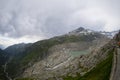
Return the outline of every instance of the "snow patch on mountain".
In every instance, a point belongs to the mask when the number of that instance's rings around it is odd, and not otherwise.
[[[85,35],[98,33],[106,36],[109,38],[114,38],[112,37],[120,31],[118,31],[107,32],[105,31],[96,31],[88,29],[86,29],[82,27],[79,28],[68,33],[67,35]]]

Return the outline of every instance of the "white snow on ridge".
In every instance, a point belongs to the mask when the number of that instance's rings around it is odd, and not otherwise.
[[[85,29],[81,27],[73,31],[68,33],[67,35],[86,35],[90,34],[101,33],[99,34],[105,35],[110,38],[113,38],[116,33],[117,35],[118,31],[107,32],[103,31],[99,31],[99,32],[88,29]]]

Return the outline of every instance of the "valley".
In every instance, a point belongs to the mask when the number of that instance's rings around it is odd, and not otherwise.
[[[104,34],[103,33],[85,29],[80,27],[76,30],[70,32],[64,35],[58,36],[48,39],[40,41],[38,41],[34,43],[25,44],[23,43],[10,46],[3,51],[5,53],[7,60],[1,65],[5,66],[3,68],[4,76],[7,78],[2,80],[102,80],[109,80],[110,76],[111,76],[111,72],[113,65],[112,66],[113,63],[114,55],[116,48],[115,46],[119,46],[115,43],[117,42],[116,40],[118,37],[111,38],[109,34],[109,36]],[[116,68],[118,72],[117,72],[112,76],[118,79],[114,79],[116,80],[120,80],[116,77],[119,72],[119,68]],[[116,66],[117,67],[119,67],[119,61],[116,62],[118,62]],[[119,53],[119,49],[117,50],[118,52],[116,53]],[[120,54],[116,55],[119,56],[119,55]]]

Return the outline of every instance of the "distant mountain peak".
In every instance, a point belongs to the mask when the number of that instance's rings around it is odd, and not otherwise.
[[[81,27],[80,27],[74,31],[79,32],[85,30],[85,28]]]
[[[84,27],[80,27],[68,33],[68,35],[85,35],[93,33],[95,33],[95,31],[88,29],[82,28]]]

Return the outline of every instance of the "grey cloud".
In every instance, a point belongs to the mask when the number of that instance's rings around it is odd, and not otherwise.
[[[78,27],[82,26],[90,29],[99,30],[115,30],[120,28],[120,24],[116,21],[119,21],[120,17],[118,14],[120,13],[119,8],[120,10],[119,1],[120,0],[8,0],[0,0],[0,34],[3,36],[7,37],[18,38],[22,37],[26,35],[33,36],[40,36],[51,37],[57,35],[63,34],[68,32]],[[116,22],[111,22],[114,21]]]
[[[8,20],[6,21],[8,22],[4,21],[1,21],[1,26],[0,29],[1,27],[0,31],[1,29],[1,34],[5,35],[7,32],[8,36],[13,37],[19,37],[25,35],[41,35],[39,34],[49,36],[51,35],[52,36],[63,33],[65,29],[62,28],[64,28],[66,27],[64,23],[62,22],[67,14],[66,13],[70,12],[68,11],[70,10],[66,11],[68,9],[64,9],[62,8],[57,10],[57,8],[51,4],[49,4],[50,0],[49,2],[42,1],[44,4],[47,3],[45,6],[43,4],[40,8],[38,12],[37,10],[34,11],[35,8],[36,10],[36,6],[34,7],[31,7],[33,1],[31,1],[31,3],[27,5],[23,4],[24,0],[20,1],[22,2],[21,5],[19,4],[20,5],[15,5],[14,7],[16,6],[21,6],[10,11],[5,11],[10,16],[1,15],[1,16],[6,18],[2,19],[1,17],[1,20],[2,20],[6,19]],[[33,11],[29,10],[29,8],[33,8]],[[8,6],[12,8],[13,4],[11,5]],[[62,6],[58,6],[58,3],[57,5],[59,9]],[[9,16],[12,18],[10,19],[7,19],[8,18],[9,18]],[[39,3],[37,6],[38,9],[38,5],[40,5]],[[33,6],[36,4],[34,2],[34,5]],[[59,26],[59,30],[58,28]],[[62,30],[60,29],[64,29]],[[22,8],[24,9],[21,9]],[[3,12],[4,14],[4,11]],[[29,13],[30,12],[32,13]]]

